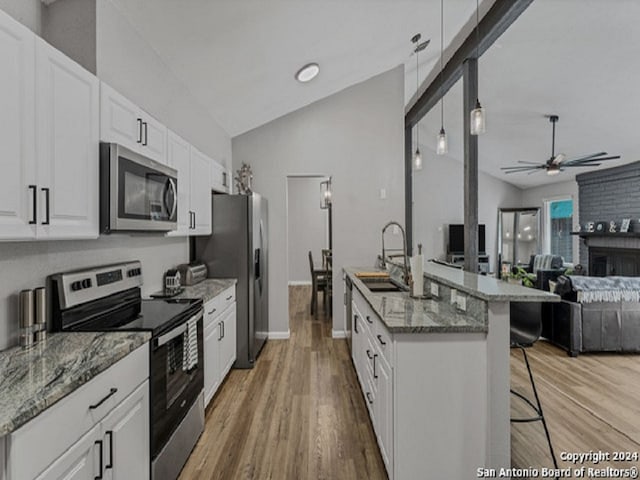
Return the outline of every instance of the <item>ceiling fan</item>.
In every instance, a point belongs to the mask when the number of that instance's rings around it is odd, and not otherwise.
[[[544,163],[539,163],[523,161],[517,162],[524,165],[509,166],[500,168],[507,174],[528,172],[528,175],[540,170],[546,170],[547,175],[556,175],[568,167],[592,167],[599,166],[601,161],[619,159],[620,155],[608,156],[607,152],[601,152],[583,156],[577,158],[566,160],[566,156],[562,153],[555,154],[555,132],[556,124],[559,119],[559,115],[549,115],[548,117],[552,125],[552,146],[551,157]]]

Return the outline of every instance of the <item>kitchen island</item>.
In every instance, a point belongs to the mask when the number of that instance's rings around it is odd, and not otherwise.
[[[414,299],[405,292],[372,292],[360,277],[381,271],[374,268],[345,267],[343,272],[353,285],[352,310],[352,358],[390,479],[460,479],[475,478],[478,468],[510,467],[510,439],[509,302],[560,301],[558,296],[542,291],[509,284],[498,280],[427,262],[424,275],[425,283],[424,291],[432,298]]]

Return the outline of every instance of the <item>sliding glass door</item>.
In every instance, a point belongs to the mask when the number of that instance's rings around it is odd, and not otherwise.
[[[540,234],[540,208],[533,207],[529,208],[511,208],[499,209],[498,230],[498,271],[501,275],[509,272],[513,266],[528,266],[531,255],[539,254],[541,245]]]

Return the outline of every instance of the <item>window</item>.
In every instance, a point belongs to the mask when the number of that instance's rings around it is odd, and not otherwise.
[[[573,200],[569,198],[545,201],[546,210],[545,229],[545,252],[562,256],[565,262],[569,263],[573,263],[573,238],[571,234],[573,223]]]

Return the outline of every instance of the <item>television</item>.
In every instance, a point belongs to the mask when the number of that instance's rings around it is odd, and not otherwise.
[[[464,254],[464,224],[449,224],[449,238],[448,253],[461,255]],[[478,227],[478,255],[486,255],[485,230],[485,225],[481,223]]]

